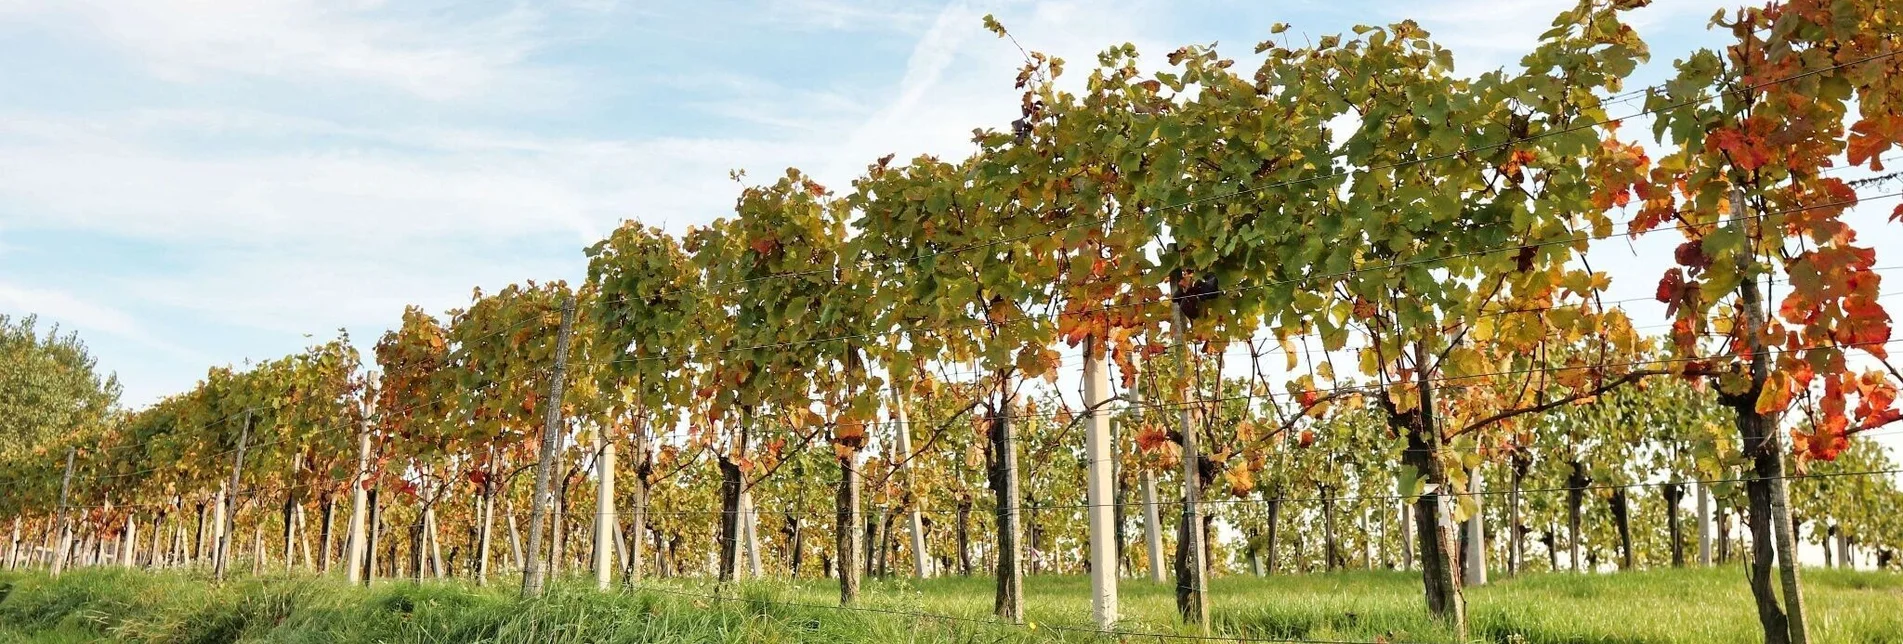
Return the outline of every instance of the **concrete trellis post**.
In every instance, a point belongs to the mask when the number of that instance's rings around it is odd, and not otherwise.
[[[1092,338],[1086,340],[1083,382],[1086,423],[1085,441],[1088,556],[1093,619],[1099,630],[1112,630],[1118,620],[1118,588],[1114,516],[1114,482],[1113,471],[1115,455],[1108,411],[1109,393],[1107,355],[1100,339]]]

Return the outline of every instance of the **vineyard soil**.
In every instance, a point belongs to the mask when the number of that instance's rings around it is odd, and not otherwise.
[[[519,600],[508,582],[480,589],[457,583],[382,583],[370,590],[352,589],[336,579],[300,577],[242,578],[217,589],[188,574],[79,570],[55,582],[39,574],[0,574],[0,642],[771,642],[985,642],[1092,641],[1086,577],[1033,576],[1026,580],[1027,626],[991,624],[991,581],[986,578],[947,578],[920,582],[868,579],[860,612],[835,608],[837,589],[824,581],[743,586],[727,602],[708,599],[712,587],[690,582],[660,584],[625,593],[596,593],[588,579],[557,580],[543,600]],[[1536,574],[1468,590],[1472,637],[1495,642],[1744,642],[1760,638],[1750,597],[1739,582],[1741,567],[1702,570],[1665,570],[1609,575]],[[1342,641],[1441,642],[1449,637],[1420,607],[1416,574],[1383,572],[1271,577],[1219,577],[1211,581],[1213,631],[1219,635]],[[1813,569],[1805,577],[1814,642],[1903,642],[1903,575]],[[1150,633],[1190,633],[1175,627],[1172,588],[1142,580],[1124,580],[1122,630]],[[912,613],[952,616],[962,619],[915,617]]]

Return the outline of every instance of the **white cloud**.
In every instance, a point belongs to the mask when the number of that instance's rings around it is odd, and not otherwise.
[[[394,128],[389,130],[347,128],[320,121],[206,113],[132,116],[118,120],[19,117],[0,130],[0,203],[12,206],[0,220],[14,227],[57,226],[176,241],[345,243],[402,245],[422,240],[477,240],[565,232],[577,240],[594,240],[619,218],[663,211],[703,216],[726,209],[733,193],[725,175],[728,168],[797,161],[815,148],[771,141],[675,138],[623,141],[565,139],[480,130]],[[176,150],[166,140],[208,138],[219,143],[210,150]],[[279,145],[257,145],[241,134],[252,127],[269,128]],[[312,142],[348,136],[341,145]]]
[[[306,248],[278,245],[208,250],[197,267],[174,273],[125,277],[122,290],[158,307],[245,328],[261,329],[293,338],[306,333],[324,334],[341,327],[384,329],[398,320],[404,307],[413,304],[438,312],[467,305],[472,288],[479,286],[490,292],[505,284],[527,280],[575,279],[582,261],[579,246],[560,256],[525,256],[492,246],[417,245],[399,252],[335,247]]]
[[[76,329],[84,333],[100,333],[132,341],[162,351],[182,360],[203,360],[201,355],[174,343],[162,340],[152,334],[131,315],[120,309],[86,300],[64,291],[52,289],[29,287],[7,282],[0,282],[0,309],[18,314],[36,314],[46,321],[56,323],[67,329]]]
[[[599,239],[624,217],[669,224],[675,230],[729,213],[736,190],[726,171],[811,165],[827,147],[822,144],[715,138],[662,138],[620,141],[544,137],[505,131],[439,128],[369,128],[247,112],[155,111],[94,120],[23,115],[0,122],[0,228],[138,240],[183,251],[181,265],[161,271],[118,275],[113,284],[98,284],[168,315],[295,336],[344,326],[382,328],[398,319],[403,305],[415,302],[435,311],[466,304],[471,286],[497,287],[525,279],[579,279],[585,265],[580,248]],[[131,333],[130,317],[41,297],[16,297],[22,310],[73,310],[107,333]],[[173,145],[178,139],[216,141],[208,150]],[[77,246],[68,252],[83,257],[104,252]],[[180,374],[196,374],[200,360]]]
[[[683,107],[700,110],[704,113],[768,127],[782,138],[817,137],[821,140],[864,120],[875,106],[865,102],[865,88],[814,88],[776,83],[764,78],[731,71],[714,70],[667,76],[653,81],[683,94],[679,102]]]
[[[881,30],[911,30],[929,19],[929,13],[920,11],[920,7],[911,3],[882,0],[771,0],[766,7],[765,15],[777,24],[803,28],[842,31]]]
[[[314,80],[374,83],[432,100],[466,98],[501,89],[550,89],[543,73],[523,67],[523,58],[533,50],[542,16],[522,5],[472,20],[448,20],[425,13],[416,17],[392,17],[388,6],[373,0],[334,3],[317,0],[161,0],[134,2],[99,0],[63,0],[0,5],[0,18],[26,20],[105,41],[164,79],[196,83],[228,72],[302,83]]]
[[[999,39],[980,27],[987,10],[957,1],[942,10],[918,40],[906,62],[904,74],[872,115],[831,151],[821,177],[842,183],[885,154],[896,153],[901,160],[928,153],[955,158],[970,150],[973,128],[1004,128],[1018,116],[1020,91],[1012,87],[1017,71],[1024,62],[1023,53],[1009,41]],[[1132,41],[1155,64],[1176,45],[1155,40],[1156,8],[1148,3],[1046,2],[1027,9],[1015,5],[997,11],[999,19],[1026,48],[1066,59],[1067,71],[1061,85],[1077,92],[1100,52],[1110,46]]]
[[[72,325],[96,331],[122,336],[141,335],[143,331],[132,317],[116,309],[87,302],[66,293],[58,291],[25,287],[9,283],[0,282],[0,305],[13,310],[37,313],[47,318],[66,322]]]

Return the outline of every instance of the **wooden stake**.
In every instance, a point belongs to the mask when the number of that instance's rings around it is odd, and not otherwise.
[[[558,333],[554,364],[550,380],[549,395],[546,399],[546,415],[539,460],[536,468],[527,549],[530,555],[525,557],[525,568],[522,592],[523,597],[538,597],[544,592],[545,581],[541,555],[542,537],[548,515],[551,471],[558,455],[560,445],[562,416],[561,412],[567,356],[575,313],[575,301],[572,295],[565,298],[561,307],[562,319]]]

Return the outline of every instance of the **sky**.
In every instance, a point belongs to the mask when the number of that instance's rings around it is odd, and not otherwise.
[[[514,281],[583,278],[585,248],[629,217],[676,232],[730,214],[739,189],[729,171],[768,181],[793,165],[840,189],[879,156],[966,155],[973,127],[1004,127],[1019,114],[1012,82],[1022,54],[981,27],[981,16],[993,12],[1025,47],[1067,58],[1076,83],[1101,49],[1131,41],[1155,64],[1181,44],[1211,44],[1243,61],[1275,22],[1289,22],[1294,39],[1344,32],[1356,24],[1415,19],[1455,52],[1459,72],[1475,74],[1516,63],[1567,0],[1482,3],[1455,1],[1154,2],[1117,0],[943,3],[822,0],[651,3],[611,0],[561,0],[533,3],[348,0],[0,0],[0,57],[17,63],[0,67],[0,313],[31,314],[81,334],[136,407],[193,386],[209,366],[282,356],[345,329],[365,349],[412,303],[438,313]],[[1630,16],[1655,53],[1634,83],[1657,82],[1687,52],[1724,43],[1705,24],[1722,2],[1663,0]],[[1646,298],[1670,259],[1671,235],[1599,243],[1592,257],[1616,268],[1612,298]],[[1866,238],[1898,239],[1879,202],[1861,209]],[[1640,324],[1664,322],[1662,307],[1645,301],[1630,303]],[[1903,264],[1902,245],[1877,242],[1880,265]]]

